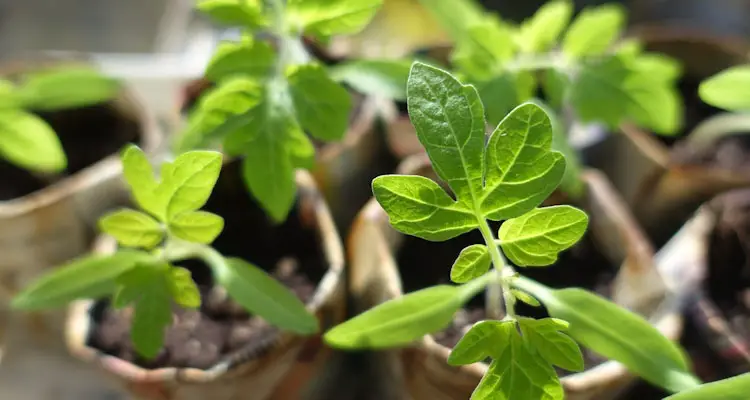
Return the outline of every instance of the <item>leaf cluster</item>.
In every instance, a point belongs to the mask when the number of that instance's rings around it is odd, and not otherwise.
[[[62,172],[67,166],[67,159],[59,139],[53,129],[43,120],[31,111],[49,111],[86,106],[106,101],[114,97],[119,90],[119,84],[114,80],[101,75],[93,69],[78,66],[72,67],[68,66],[49,69],[27,74],[17,83],[0,79],[0,157],[18,166],[35,172],[48,173]]]
[[[563,399],[564,392],[554,367],[580,372],[584,366],[579,344],[622,363],[651,382],[674,392],[698,386],[680,349],[647,323],[644,319],[592,293],[579,289],[553,290],[513,272],[513,267],[546,267],[556,262],[559,253],[573,246],[584,234],[589,220],[584,212],[568,205],[539,207],[561,182],[565,168],[565,156],[552,149],[553,129],[547,111],[532,102],[519,105],[503,118],[488,138],[485,132],[485,112],[476,87],[463,84],[444,70],[415,62],[406,85],[409,116],[439,178],[450,187],[450,195],[436,182],[422,176],[386,175],[373,180],[373,193],[397,231],[431,241],[445,241],[478,228],[485,242],[467,247],[459,254],[449,275],[456,284],[430,287],[384,303],[326,332],[325,341],[338,348],[381,348],[405,346],[446,327],[464,304],[483,290],[502,289],[506,310],[504,319],[482,321],[472,326],[451,352],[448,364],[461,365],[489,360],[488,371],[476,389],[471,399]],[[550,317],[537,320],[515,315],[514,304],[519,301],[535,306],[544,305]],[[486,221],[504,221],[495,237]],[[490,299],[487,308],[499,307]]]
[[[37,280],[14,299],[13,306],[20,309],[41,309],[58,307],[77,299],[111,296],[114,308],[133,307],[131,337],[137,351],[145,357],[156,357],[163,344],[164,328],[172,323],[172,304],[188,308],[198,308],[201,304],[201,296],[189,270],[176,266],[175,262],[189,258],[199,258],[210,267],[217,283],[225,288],[230,296],[249,311],[282,328],[302,334],[314,333],[318,328],[317,319],[305,310],[305,306],[296,296],[258,267],[239,259],[225,258],[209,246],[224,229],[223,217],[199,209],[206,204],[217,181],[222,165],[222,154],[211,151],[190,151],[161,166],[160,179],[156,177],[148,158],[137,146],[130,145],[122,153],[123,172],[139,210],[125,208],[111,212],[100,219],[99,224],[101,231],[115,238],[121,248],[111,256],[94,255],[71,261]]]

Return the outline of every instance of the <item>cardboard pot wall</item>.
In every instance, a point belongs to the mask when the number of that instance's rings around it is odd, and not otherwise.
[[[588,194],[580,205],[590,216],[590,233],[608,260],[621,266],[612,282],[611,296],[615,302],[651,317],[656,316],[656,309],[660,309],[656,325],[667,337],[676,338],[681,334],[681,322],[678,309],[670,304],[660,307],[666,296],[666,286],[654,264],[651,246],[616,193],[601,173],[589,170],[584,175]],[[418,268],[414,265],[396,265],[396,253],[407,238],[390,227],[387,215],[373,198],[360,213],[348,241],[351,258],[351,290],[361,307],[370,307],[401,295],[404,291],[402,278],[405,268]],[[456,400],[469,398],[487,368],[486,364],[478,363],[457,368],[448,366],[447,359],[450,349],[438,343],[432,334],[413,347],[401,350],[391,350],[390,384],[402,386],[410,399],[418,400]],[[562,379],[566,392],[566,399],[581,400],[614,398],[636,380],[620,363],[607,361],[581,373],[567,376]],[[405,160],[399,173],[433,176],[426,156],[420,155]]]
[[[206,369],[165,367],[150,369],[103,352],[90,344],[96,327],[95,311],[98,301],[79,301],[70,306],[66,334],[69,351],[78,359],[96,366],[121,383],[130,395],[137,399],[158,400],[227,400],[239,398],[257,400],[272,398],[276,390],[284,393],[285,398],[299,398],[316,374],[321,372],[332,351],[323,345],[320,336],[303,337],[290,333],[276,331],[261,343],[245,343],[236,351],[221,357],[220,361]],[[323,331],[344,318],[345,297],[343,275],[344,266],[342,245],[325,202],[317,190],[311,177],[307,172],[297,171],[298,196],[297,207],[290,217],[300,219],[292,222],[312,231],[316,239],[316,251],[322,255],[323,270],[307,308],[318,316]],[[96,252],[109,253],[115,249],[115,243],[107,238],[99,241]],[[244,190],[240,182],[226,182],[225,188],[235,187]],[[246,247],[253,242],[243,242]],[[218,187],[222,185],[220,175]],[[270,232],[259,232],[261,236]],[[224,166],[222,176],[228,167]]]

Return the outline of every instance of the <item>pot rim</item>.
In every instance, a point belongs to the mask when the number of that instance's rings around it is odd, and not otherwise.
[[[261,353],[258,358],[257,349],[247,350],[253,354],[242,354],[240,350],[230,357],[225,356],[215,365],[207,369],[168,367],[149,369],[141,367],[87,345],[87,338],[94,324],[89,316],[89,311],[97,301],[88,299],[72,302],[69,307],[65,330],[65,339],[68,350],[73,356],[83,361],[96,363],[106,371],[129,381],[146,383],[178,381],[188,383],[204,383],[214,381],[228,372],[243,370],[256,370],[264,367],[274,353]],[[337,284],[342,281],[344,270],[344,258],[342,244],[326,202],[318,191],[313,179],[307,171],[297,169],[295,175],[300,197],[298,205],[300,209],[300,218],[304,220],[310,218],[315,227],[327,264],[327,270],[317,285],[312,299],[306,304],[306,308],[320,317],[327,300],[335,295]],[[112,253],[117,246],[114,239],[105,235],[99,235],[93,247],[93,251],[101,254]],[[282,348],[305,337],[281,330],[273,344],[273,348]]]

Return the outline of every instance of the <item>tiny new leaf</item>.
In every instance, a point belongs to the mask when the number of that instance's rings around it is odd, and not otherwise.
[[[105,102],[114,97],[120,90],[120,84],[116,80],[104,76],[94,69],[83,67],[69,67],[57,68],[34,73],[27,75],[18,92],[20,98],[24,106],[36,110],[54,110],[66,108],[77,108]]]
[[[262,0],[202,0],[197,3],[197,8],[211,17],[218,22],[223,24],[243,26],[249,28],[256,28],[266,23],[262,14]]]
[[[159,202],[154,192],[159,184],[156,178],[152,167],[145,153],[137,146],[130,144],[122,152],[121,159],[123,166],[123,174],[133,196],[135,201],[140,208],[155,216],[160,216],[160,207]]]
[[[454,263],[451,270],[451,281],[458,283],[465,283],[482,276],[488,271],[491,265],[491,259],[487,247],[479,244],[475,244],[463,249]]]
[[[703,101],[713,106],[731,111],[746,111],[750,110],[750,66],[745,65],[728,68],[727,69],[702,82],[699,88],[699,95]]]
[[[517,39],[522,50],[526,52],[538,52],[548,50],[555,42],[567,26],[573,13],[573,6],[571,2],[566,0],[555,0],[547,3],[538,9],[536,13],[522,24]]]
[[[178,215],[170,220],[168,227],[170,233],[179,238],[194,243],[208,244],[212,243],[224,228],[224,221],[222,217],[206,211],[190,211]]]
[[[261,78],[266,77],[272,70],[275,55],[272,48],[267,42],[259,40],[254,41],[232,42],[225,42],[220,44],[212,58],[209,62],[204,75],[208,80],[217,81],[234,76],[247,76]]]
[[[625,11],[620,5],[606,4],[601,6],[584,9],[573,22],[563,38],[562,47],[563,52],[572,57],[577,57],[602,54],[608,49],[621,33],[625,19]]]
[[[705,400],[709,399],[722,400],[746,400],[750,391],[750,373],[746,373],[741,375],[710,383],[704,384],[699,387],[678,393],[664,399],[665,400]]]
[[[161,185],[157,188],[157,192],[165,202],[164,215],[170,221],[176,216],[183,212],[196,210],[202,207],[208,199],[217,181],[222,165],[222,157],[221,153],[210,151],[191,151],[181,155],[173,162],[168,175],[163,173]]]
[[[382,4],[383,0],[288,0],[286,10],[286,17],[290,26],[302,28],[305,32],[317,35],[326,36],[337,34],[354,34],[363,29],[370,21]]]
[[[160,243],[164,236],[164,232],[158,221],[146,214],[135,210],[126,209],[122,209],[110,213],[102,217],[99,221],[99,226],[100,230],[114,237],[121,246],[151,249]]]

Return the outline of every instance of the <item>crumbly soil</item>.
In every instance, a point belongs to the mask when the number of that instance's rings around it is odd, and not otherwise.
[[[68,159],[68,168],[60,174],[48,175],[33,173],[9,163],[0,157],[0,177],[0,201],[15,199],[34,192],[61,180],[117,152],[127,143],[138,143],[142,134],[137,121],[120,113],[112,104],[102,104],[86,107],[49,112],[36,113],[49,124],[58,135]]]
[[[202,263],[192,260],[178,264],[190,269],[201,292],[202,304],[200,310],[190,311],[174,307],[174,323],[166,331],[164,348],[154,360],[145,360],[135,354],[129,336],[130,310],[114,311],[106,300],[101,300],[91,312],[95,325],[89,337],[89,345],[102,351],[147,368],[176,367],[209,368],[227,357],[256,357],[273,346],[279,332],[268,325],[261,318],[250,315],[229,298],[219,287],[214,286],[210,270]],[[235,161],[225,166],[214,191],[205,209],[223,216],[225,220],[225,229],[213,244],[225,257],[239,257],[269,271],[294,292],[302,301],[307,302],[312,298],[316,286],[326,271],[324,256],[316,233],[311,226],[304,224],[296,207],[285,222],[275,226],[248,194],[241,180],[240,162]]]

